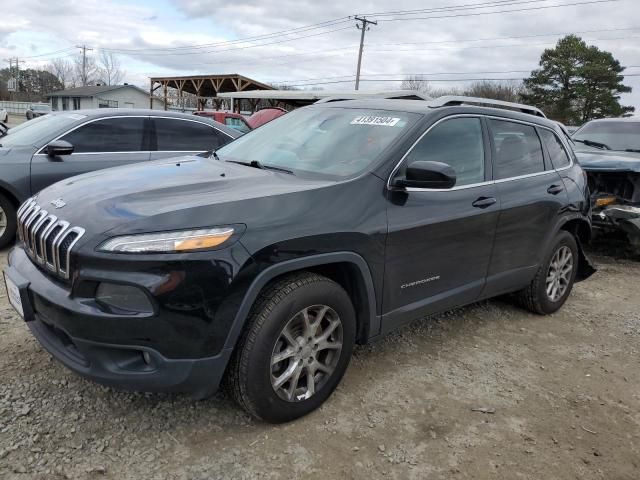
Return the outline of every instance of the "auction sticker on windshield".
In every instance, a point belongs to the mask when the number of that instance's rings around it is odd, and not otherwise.
[[[392,127],[396,125],[401,119],[396,117],[372,116],[360,116],[353,119],[350,123],[353,125],[366,125],[387,126]]]
[[[15,284],[7,275],[4,276],[8,298],[11,304],[20,315],[24,319],[24,312],[19,288]]]

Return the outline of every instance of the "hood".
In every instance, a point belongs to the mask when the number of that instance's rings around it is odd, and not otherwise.
[[[581,165],[585,170],[590,171],[640,172],[640,154],[632,152],[625,152],[606,150],[588,149],[576,149],[575,152]]]
[[[240,202],[253,201],[260,202],[261,197],[282,195],[327,185],[327,181],[313,181],[282,173],[194,156],[189,156],[136,164],[89,173],[61,181],[41,191],[36,198],[39,205],[60,218],[94,233],[152,231],[211,226],[232,223],[243,223],[241,212],[235,212],[234,206]]]

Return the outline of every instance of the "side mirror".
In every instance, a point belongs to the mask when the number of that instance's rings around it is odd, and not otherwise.
[[[48,144],[45,149],[48,156],[53,157],[64,155],[70,155],[74,150],[74,146],[68,142],[63,140],[57,140]]]
[[[454,169],[449,165],[444,163],[431,161],[415,161],[407,166],[405,178],[401,177],[394,179],[392,186],[403,188],[449,189],[456,185],[456,174]]]

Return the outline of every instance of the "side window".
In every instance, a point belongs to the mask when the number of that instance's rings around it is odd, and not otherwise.
[[[99,120],[83,125],[61,138],[74,146],[74,153],[115,152],[138,152],[143,150],[144,129],[145,117],[121,117]]]
[[[499,120],[490,120],[491,129],[496,153],[494,160],[494,179],[503,179],[541,172],[545,170],[541,143],[534,127],[518,123]]]
[[[222,133],[209,125],[197,122],[178,119],[154,118],[157,140],[157,151],[187,151],[202,152],[217,148],[225,143],[221,138]]]
[[[415,161],[434,161],[448,164],[456,171],[456,186],[460,186],[483,182],[485,178],[484,173],[484,153],[483,138],[481,122],[479,118],[458,118],[447,120],[437,125],[422,138],[409,153],[405,160],[405,166]]]
[[[570,164],[570,159],[560,139],[551,131],[544,129],[539,129],[540,133],[549,153],[553,167],[557,169],[565,167]]]

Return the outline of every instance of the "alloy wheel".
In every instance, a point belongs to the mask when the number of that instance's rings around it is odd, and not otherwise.
[[[574,266],[574,261],[573,254],[570,248],[566,246],[562,246],[557,249],[552,258],[546,278],[546,293],[549,299],[553,302],[558,301],[566,292],[570,285]]]
[[[0,205],[0,238],[5,233],[7,226],[7,217],[6,213],[2,207]]]
[[[335,370],[339,360],[343,342],[343,327],[339,316],[331,307],[324,305],[314,305],[301,310],[290,319],[280,333],[274,347],[271,358],[271,383],[274,390],[281,399],[290,402],[306,401],[324,386]]]

